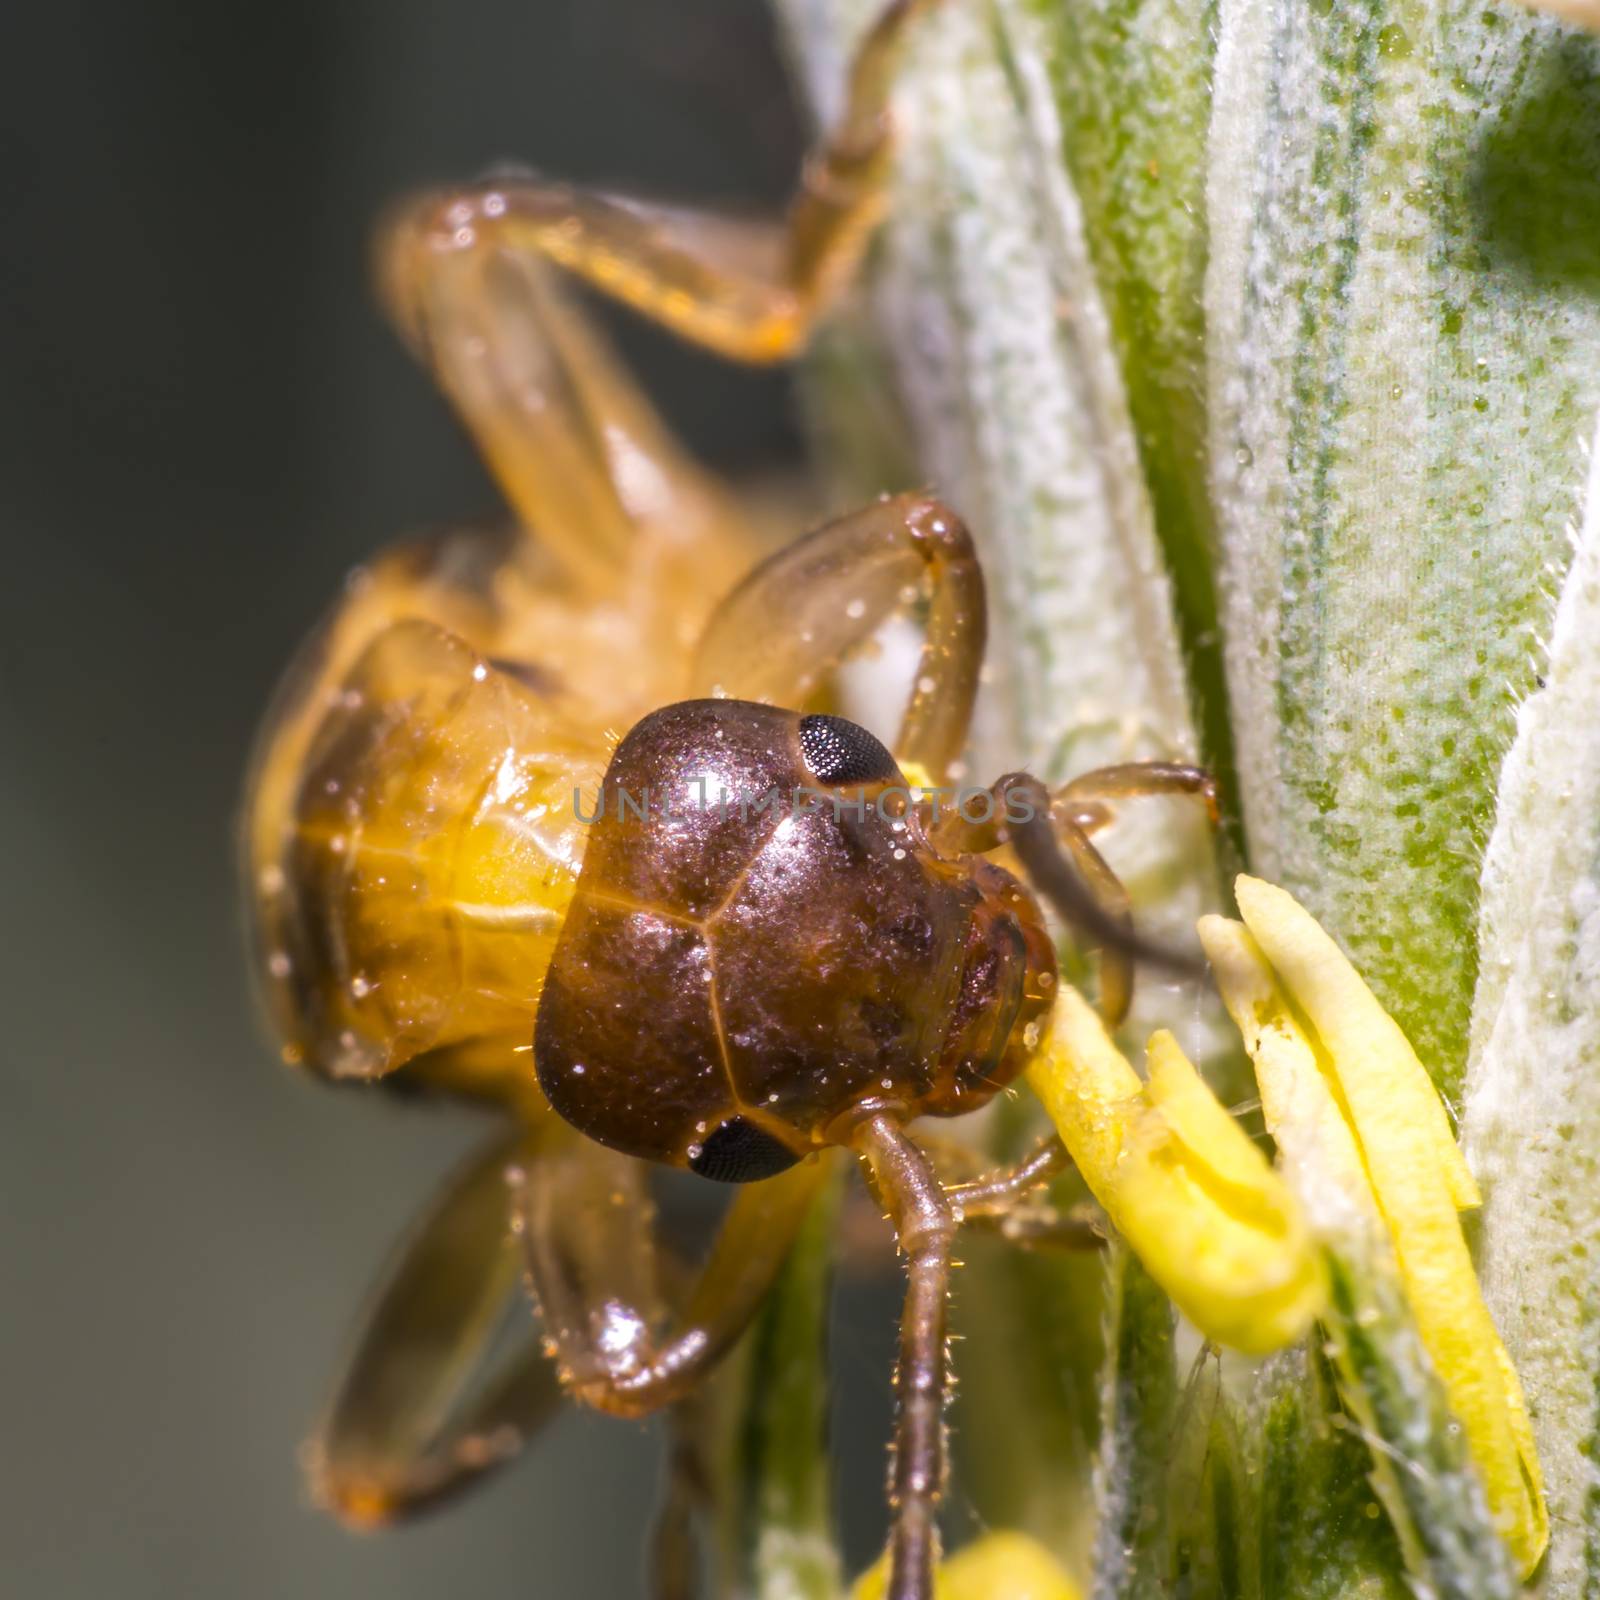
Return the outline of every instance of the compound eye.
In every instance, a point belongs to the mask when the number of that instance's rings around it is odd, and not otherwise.
[[[864,728],[844,718],[823,714],[813,714],[802,717],[799,727],[800,748],[808,769],[819,782],[831,785],[856,785],[897,781],[900,775],[893,756],[880,741]]]
[[[731,1183],[756,1181],[777,1175],[797,1163],[799,1156],[773,1136],[742,1117],[735,1116],[724,1122],[705,1139],[698,1153],[689,1160],[690,1171],[712,1180]]]

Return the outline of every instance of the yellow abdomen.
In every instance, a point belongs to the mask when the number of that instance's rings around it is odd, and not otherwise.
[[[476,1040],[493,1044],[499,1073],[520,1066],[531,1041],[540,987],[581,866],[584,828],[575,798],[594,794],[612,742],[586,702],[531,660],[526,638],[514,663],[490,654],[505,641],[504,607],[451,572],[447,583],[419,582],[413,553],[381,563],[346,601],[284,692],[268,723],[248,799],[246,843],[258,964],[286,1057],[328,1076],[375,1080],[418,1057]],[[562,609],[554,603],[546,618],[556,652]],[[492,558],[484,571],[504,577]]]

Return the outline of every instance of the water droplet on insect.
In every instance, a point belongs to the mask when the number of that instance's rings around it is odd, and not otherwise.
[[[287,977],[293,968],[289,957],[284,951],[273,951],[268,960],[268,968],[271,975],[277,979],[283,979]]]
[[[350,986],[350,991],[353,997],[359,1000],[368,997],[373,987],[363,975],[358,974],[351,979]]]
[[[857,598],[849,602],[845,609],[846,616],[851,620],[859,620],[864,616],[866,609],[864,600]]]
[[[703,1152],[703,1145],[697,1141],[689,1144],[686,1149],[686,1153],[687,1159],[691,1162],[698,1160]]]
[[[1241,444],[1236,449],[1234,453],[1234,459],[1241,468],[1249,468],[1253,463],[1253,453],[1248,446]]]
[[[488,674],[488,669],[485,664],[480,662],[474,666],[472,674],[473,679],[478,682],[484,682]]]
[[[581,1076],[585,1074],[586,1070],[586,1066],[582,1063],[574,1063],[570,1069],[572,1075],[577,1076]]]

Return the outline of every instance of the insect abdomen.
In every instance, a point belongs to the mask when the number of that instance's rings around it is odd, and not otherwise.
[[[453,635],[425,621],[396,622],[374,640],[339,684],[325,692],[323,715],[305,750],[296,792],[277,825],[277,850],[258,872],[258,919],[269,990],[289,1055],[335,1077],[378,1078],[421,1054],[472,1039],[499,1036],[527,1047],[542,980],[581,865],[582,831],[572,802],[576,789],[593,786],[601,761],[590,740],[573,736],[545,701]]]

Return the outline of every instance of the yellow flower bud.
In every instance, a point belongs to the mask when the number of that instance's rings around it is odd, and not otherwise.
[[[1520,1385],[1483,1302],[1457,1212],[1478,1203],[1478,1190],[1451,1132],[1445,1108],[1409,1042],[1331,938],[1289,894],[1259,880],[1241,876],[1235,890],[1245,925],[1210,916],[1202,920],[1200,933],[1221,990],[1255,1064],[1266,1120],[1314,1225],[1331,1238],[1342,1226],[1380,1220],[1391,1244],[1410,1312],[1483,1479],[1492,1511],[1524,1575],[1535,1567],[1548,1539],[1548,1525],[1534,1443]]]
[[[1080,1588],[1064,1574],[1051,1554],[1040,1543],[1019,1532],[998,1531],[983,1535],[941,1565],[935,1581],[935,1600],[1081,1600]],[[852,1600],[883,1600],[887,1585],[887,1557],[883,1558],[858,1579],[852,1590]]]
[[[1149,1085],[1141,1081],[1083,999],[1069,988],[1057,1000],[1047,1045],[1029,1071],[1029,1081],[1045,1106],[1087,1184],[1151,1275],[1208,1339],[1259,1355],[1293,1342],[1306,1331],[1322,1304],[1325,1288],[1320,1257],[1293,1196],[1262,1154],[1213,1096],[1169,1033],[1157,1033],[1149,1043]]]

